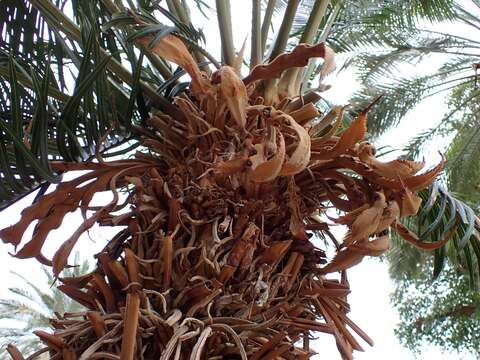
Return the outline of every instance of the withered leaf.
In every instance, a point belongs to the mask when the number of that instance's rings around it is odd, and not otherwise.
[[[443,155],[441,161],[434,167],[430,170],[422,174],[408,177],[403,180],[404,184],[412,191],[417,191],[427,187],[432,184],[435,179],[439,174],[443,170],[445,162]]]
[[[257,65],[246,78],[242,79],[246,86],[247,85],[255,81],[276,78],[280,77],[281,73],[285,70],[294,67],[302,67],[308,64],[308,60],[313,57],[324,57],[326,46],[323,42],[315,45],[301,44],[296,47],[291,53],[283,54],[276,57],[273,61],[266,65]]]
[[[12,344],[8,344],[6,349],[9,354],[12,358],[14,360],[25,360],[25,359],[17,347]]]
[[[382,192],[377,192],[376,194],[377,198],[374,203],[371,207],[367,209],[362,211],[355,220],[350,227],[349,231],[345,237],[343,243],[348,246],[354,242],[366,238],[372,234],[376,231],[380,223],[385,207],[386,207],[385,196]]]
[[[438,241],[432,242],[421,242],[418,236],[403,225],[402,223],[396,222],[391,226],[402,238],[410,243],[416,247],[420,249],[427,250],[434,250],[439,248],[446,244],[452,237],[455,234],[456,228],[455,226],[448,232],[444,239]]]
[[[284,115],[286,120],[288,120],[289,125],[295,132],[298,138],[298,142],[296,147],[293,153],[289,156],[288,156],[283,165],[280,172],[280,175],[285,176],[289,176],[294,175],[304,170],[310,161],[311,149],[311,139],[307,131],[300,125],[291,117],[287,115]]]
[[[173,62],[180,66],[191,76],[192,82],[191,87],[193,92],[197,94],[204,92],[206,92],[209,86],[203,78],[196,62],[182,41],[173,35],[165,35],[151,50],[148,48],[153,38],[152,36],[147,36],[136,41],[147,50],[145,51],[151,51],[164,58],[169,61]]]
[[[246,108],[248,104],[247,90],[244,84],[232,68],[228,66],[224,66],[218,71],[221,78],[220,87],[223,99],[225,100],[232,116],[240,128],[244,129],[246,121]]]
[[[135,345],[137,341],[137,333],[139,313],[140,303],[139,293],[134,292],[127,294],[127,298],[125,312],[125,319],[120,357],[121,360],[133,360],[135,355]]]
[[[257,182],[267,182],[272,181],[280,174],[283,164],[285,157],[285,143],[284,138],[280,131],[276,131],[276,152],[274,156],[269,160],[262,162],[254,168],[252,165],[252,170],[250,174],[252,181]]]

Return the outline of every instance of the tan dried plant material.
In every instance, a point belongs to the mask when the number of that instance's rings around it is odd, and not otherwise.
[[[440,173],[444,169],[445,160],[443,155],[441,161],[434,167],[428,171],[422,174],[418,175],[411,176],[404,179],[404,183],[406,187],[412,191],[417,191],[425,188],[429,186]]]
[[[125,312],[125,318],[120,357],[120,360],[133,360],[135,357],[135,346],[137,341],[136,337],[138,325],[138,321],[140,308],[140,300],[138,292],[134,292],[127,294]]]
[[[280,175],[285,176],[289,176],[297,174],[304,170],[310,161],[311,149],[311,139],[306,129],[295,121],[291,116],[284,114],[277,116],[273,115],[273,120],[283,122],[284,126],[288,127],[294,131],[296,138],[296,145],[293,152],[291,154],[287,154],[287,158],[281,168]]]
[[[370,166],[375,172],[384,177],[395,179],[404,178],[415,175],[417,173],[426,165],[424,161],[421,162],[398,159],[386,162],[383,162],[375,158],[374,149],[373,145],[367,142],[363,142],[359,144],[358,154],[361,161]]]
[[[320,116],[320,112],[319,111],[314,104],[310,102],[303,105],[301,108],[291,112],[289,112],[289,115],[294,118],[297,123],[303,126],[307,125],[310,121],[315,119]]]
[[[399,222],[395,222],[392,227],[396,232],[399,235],[405,240],[413,245],[418,248],[424,250],[434,250],[439,248],[446,244],[452,237],[455,231],[454,227],[447,234],[443,240],[437,241],[433,243],[421,242],[418,236],[403,225]]]
[[[283,71],[295,67],[303,67],[307,65],[310,58],[319,57],[324,57],[326,53],[326,48],[328,48],[323,42],[315,45],[301,44],[296,47],[291,53],[279,55],[270,63],[266,65],[257,65],[246,78],[242,79],[246,86],[247,85],[255,81],[262,80],[266,80],[280,77]],[[326,68],[325,72],[331,71],[332,67],[331,63],[334,61],[330,51],[329,52],[329,65],[324,68]]]
[[[366,240],[360,243],[348,247],[338,252],[329,264],[320,270],[324,273],[328,273],[345,270],[361,262],[365,256],[380,256],[390,248],[390,239],[388,235],[385,235],[370,241]]]
[[[246,119],[246,108],[248,104],[248,100],[246,87],[232,67],[224,66],[219,70],[220,82],[220,87],[223,98],[226,102],[229,109],[238,126],[242,129],[245,127]]]
[[[9,354],[13,360],[26,360],[16,346],[9,344],[6,349]]]
[[[418,175],[424,164],[405,160],[382,162],[376,158],[374,146],[365,142],[368,106],[348,127],[343,124],[343,107],[335,107],[321,119],[313,103],[319,96],[271,97],[271,102],[266,101],[266,88],[247,84],[277,77],[290,68],[304,66],[310,57],[325,57],[323,76],[333,69],[332,55],[324,44],[300,45],[289,54],[282,54],[269,64],[259,65],[242,81],[234,68],[224,67],[209,75],[201,72],[182,41],[170,34],[149,50],[150,36],[137,41],[142,47],[184,68],[192,78],[190,91],[173,100],[184,120],[157,112],[147,122],[149,136],[141,139],[145,150],[123,160],[79,164],[54,162],[51,167],[59,171],[84,170],[78,178],[59,184],[56,189],[22,211],[21,221],[0,231],[1,240],[19,248],[16,257],[36,259],[51,266],[56,277],[68,264],[68,258],[82,235],[95,224],[119,229],[96,257],[97,267],[93,272],[77,278],[60,278],[59,289],[88,310],[77,314],[61,314],[52,321],[53,331],[36,333],[53,359],[171,359],[186,360],[209,359],[309,359],[316,353],[308,341],[313,332],[323,332],[334,337],[343,359],[351,359],[353,351],[363,351],[363,344],[353,336],[353,331],[370,346],[374,343],[349,317],[347,270],[367,256],[378,256],[387,251],[390,243],[388,233],[391,228],[419,248],[434,249],[448,241],[452,233],[440,242],[426,244],[400,223],[401,217],[417,213],[421,201],[416,192],[432,183],[443,167],[443,160],[435,167]],[[51,261],[41,253],[49,234],[61,225],[66,214],[81,209],[84,222],[71,234],[66,234]],[[341,213],[334,221],[349,229],[343,241],[333,238],[326,211],[333,206]],[[338,250],[331,260],[327,258],[323,244],[313,237],[316,232],[331,240]],[[108,192],[112,199],[101,205],[91,205],[95,194]],[[13,359],[24,359],[14,346],[6,348]],[[36,221],[32,238],[23,239],[26,229]],[[340,278],[330,276],[330,272],[341,272]],[[36,359],[42,352],[30,355],[29,359]]]
[[[275,128],[271,130],[274,133],[273,138],[275,142],[269,143],[275,147],[275,153],[268,161],[265,153],[267,149],[266,143],[262,147],[257,147],[257,153],[251,160],[253,165],[250,175],[252,182],[269,182],[274,180],[280,173],[284,164],[285,156],[285,141],[282,133]]]
[[[207,90],[208,86],[206,82],[203,78],[200,69],[185,45],[179,38],[169,34],[163,37],[161,41],[154,45],[151,51],[167,60],[175,63],[182,67],[191,77],[192,80],[191,85],[192,91],[199,94]],[[137,43],[148,50],[153,37],[149,36],[137,40]]]
[[[343,245],[347,246],[352,244],[355,242],[363,240],[374,234],[380,224],[386,204],[385,195],[378,191],[374,196],[374,202],[372,206],[364,210],[358,214],[353,222],[349,227],[349,231],[346,235],[343,241]]]

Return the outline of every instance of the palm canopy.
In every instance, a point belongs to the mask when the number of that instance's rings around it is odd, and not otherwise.
[[[406,113],[422,100],[439,92],[447,92],[452,89],[469,83],[474,87],[475,72],[472,66],[478,61],[479,49],[475,34],[478,30],[478,4],[474,1],[463,1],[444,0],[440,1],[411,1],[400,4],[393,2],[372,2],[366,8],[372,10],[360,14],[356,13],[346,21],[353,20],[352,31],[338,32],[333,43],[337,52],[354,55],[353,62],[357,63],[362,89],[352,101],[365,102],[367,98],[376,93],[384,93],[386,97],[376,110],[370,120],[372,135],[379,135],[398,123]],[[426,61],[432,65],[428,74],[418,74],[412,66]],[[411,148],[418,153],[422,150],[421,141]],[[478,95],[472,93],[470,99]],[[442,134],[440,129],[436,134]],[[458,110],[463,107],[459,104]]]
[[[269,1],[262,17],[261,1],[252,1],[251,72],[243,81],[238,74],[242,66],[243,50],[237,55],[233,45],[229,1],[216,1],[216,12],[221,38],[222,65],[227,65],[212,73],[220,65],[202,46],[202,33],[192,25],[186,2],[171,0],[164,4],[152,1],[124,2],[104,0],[94,2],[33,0],[5,4],[3,67],[2,138],[2,197],[7,204],[39,184],[58,182],[61,171],[80,168],[92,172],[63,184],[24,210],[20,222],[1,231],[2,240],[18,246],[28,223],[38,219],[32,239],[17,252],[18,257],[33,257],[52,265],[58,276],[79,236],[97,221],[106,226],[126,225],[99,256],[98,271],[82,278],[66,279],[70,295],[88,306],[94,313],[75,321],[88,327],[89,341],[104,333],[103,309],[115,317],[114,334],[122,327],[120,308],[127,307],[121,353],[131,359],[135,352],[135,336],[145,335],[156,354],[183,350],[175,329],[193,330],[187,346],[201,353],[209,334],[231,337],[243,359],[247,350],[259,357],[270,348],[272,343],[242,341],[228,324],[232,315],[250,318],[251,313],[231,313],[226,301],[240,283],[245,295],[262,291],[264,271],[275,279],[273,292],[240,300],[260,312],[270,296],[275,304],[279,290],[293,304],[287,324],[282,320],[283,305],[272,310],[276,317],[261,330],[266,339],[284,328],[290,336],[280,348],[285,353],[302,337],[305,349],[293,348],[293,355],[311,356],[306,329],[333,332],[343,356],[351,358],[352,349],[362,349],[342,322],[346,322],[368,343],[370,339],[344,316],[348,308],[343,299],[348,291],[347,277],[325,283],[338,291],[326,291],[325,303],[315,304],[310,292],[324,289],[323,273],[343,271],[357,263],[366,255],[379,255],[389,247],[388,230],[392,226],[409,241],[422,248],[435,249],[453,238],[459,240],[458,253],[478,244],[473,213],[437,186],[419,196],[415,193],[429,185],[442,168],[443,160],[428,172],[418,175],[424,163],[402,160],[380,162],[372,145],[363,141],[368,106],[341,132],[343,108],[335,107],[318,122],[319,111],[313,104],[322,97],[313,91],[303,93],[303,84],[318,74],[320,78],[319,91],[327,87],[320,81],[332,71],[332,52],[326,45],[294,45],[331,39],[345,2],[288,0],[278,32],[268,44],[270,21],[278,2]],[[334,220],[350,226],[343,245],[337,244],[337,256],[323,268],[324,254],[309,242],[307,229],[328,236],[328,225],[315,216],[330,203],[348,215]],[[51,262],[40,253],[46,237],[68,212],[81,206],[85,220],[73,235],[59,247]],[[155,311],[173,315],[164,322],[173,338],[153,340],[153,333],[137,333],[138,312],[149,304],[140,301],[139,293],[164,300],[155,302]],[[221,294],[220,324],[200,330],[196,322],[179,323],[178,309],[192,315]],[[64,353],[97,351],[63,329],[63,322],[55,324],[69,341]],[[417,237],[397,221],[398,217],[416,214],[420,207],[419,223],[428,228]],[[108,188],[115,194],[111,202],[101,207],[89,206],[94,194]],[[133,159],[105,162],[104,158],[125,154],[142,145],[143,152],[136,153]],[[300,68],[312,57],[324,57],[322,67],[311,66],[303,73]],[[259,270],[253,256],[282,266]],[[221,224],[234,232],[223,241],[216,238]],[[181,299],[187,290],[203,301],[199,305]],[[118,204],[118,188],[129,192],[126,204]],[[50,347],[59,335],[41,334],[42,339]],[[297,26],[306,16],[300,5],[312,8],[304,27]],[[185,282],[201,281],[200,288],[186,288]],[[134,205],[129,213],[114,214],[128,204]],[[205,240],[219,242],[205,253]],[[282,342],[286,333],[282,330],[271,341]],[[220,350],[210,339],[208,347],[216,355]],[[191,83],[181,83],[185,70],[190,75]],[[478,262],[470,256],[467,260],[472,270]],[[198,313],[203,322],[210,309]],[[256,249],[257,239],[268,242]],[[67,78],[75,79],[71,90]],[[327,323],[314,323],[321,316]],[[282,276],[291,277],[286,284]]]

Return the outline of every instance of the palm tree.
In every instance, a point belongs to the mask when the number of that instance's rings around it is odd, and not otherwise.
[[[468,277],[464,273],[457,271],[450,267],[441,274],[439,280],[432,283],[429,274],[429,269],[432,265],[427,261],[422,268],[420,273],[414,277],[405,276],[400,280],[391,300],[400,313],[400,320],[395,332],[402,343],[412,351],[421,352],[422,346],[426,344],[439,346],[442,350],[462,352],[479,355],[478,351],[480,343],[478,334],[480,323],[480,297],[478,291],[470,289]]]
[[[248,75],[242,78],[244,50],[234,51],[229,0],[215,1],[221,42],[221,63],[203,47],[203,34],[193,25],[188,4],[204,9],[204,1],[127,1],[79,1],[19,0],[2,2],[0,77],[2,89],[0,129],[0,196],[6,206],[33,189],[39,189],[35,202],[23,210],[20,222],[0,231],[1,240],[19,247],[16,258],[33,258],[52,267],[56,278],[65,267],[79,236],[95,224],[118,227],[118,232],[97,256],[97,268],[85,276],[62,278],[62,291],[89,309],[81,314],[68,314],[51,322],[55,332],[36,331],[52,357],[75,358],[215,358],[310,358],[314,352],[309,343],[311,331],[332,333],[342,356],[351,360],[353,350],[363,350],[346,325],[371,345],[372,341],[349,317],[347,270],[368,255],[377,256],[388,250],[390,227],[419,248],[438,249],[452,238],[463,246],[477,235],[470,228],[474,220],[450,224],[433,198],[454,199],[437,186],[423,192],[443,169],[443,162],[418,175],[424,163],[406,160],[380,161],[372,144],[365,141],[367,113],[378,100],[371,102],[347,125],[342,124],[344,109],[336,105],[323,116],[315,105],[321,97],[316,91],[303,91],[309,77],[318,72],[322,81],[334,69],[333,51],[323,43],[308,45],[327,38],[343,3],[320,0],[312,2],[287,1],[279,29],[269,43],[270,25],[277,1],[269,1],[262,15],[260,0],[252,0],[252,29]],[[85,222],[48,259],[42,247],[50,231],[60,226],[66,214],[80,208]],[[418,213],[421,222],[437,219],[428,235],[419,237],[397,220]],[[339,210],[341,216],[332,220],[350,228],[341,243],[333,236],[326,215],[331,206]],[[447,209],[454,220],[469,209],[456,200]],[[112,195],[103,205],[92,205],[93,195],[107,191]],[[73,170],[85,171],[72,181],[61,181],[61,174]],[[35,221],[33,237],[21,243],[26,228]],[[14,360],[24,358],[14,345],[7,347]],[[326,259],[327,244],[334,248],[335,257]],[[299,31],[294,26],[304,16],[306,26]],[[324,58],[319,69],[311,59]],[[302,7],[310,4],[312,10],[307,16]],[[56,188],[47,194],[48,184],[56,184]],[[308,240],[315,233],[319,241]]]
[[[19,273],[12,272],[25,286],[17,286],[9,288],[11,294],[11,298],[0,299],[0,319],[6,320],[10,322],[14,321],[23,325],[23,327],[4,327],[0,328],[0,335],[1,339],[0,344],[3,353],[6,346],[12,342],[18,345],[22,352],[27,353],[31,353],[40,350],[42,346],[37,337],[31,332],[35,330],[47,330],[50,326],[50,319],[65,313],[74,313],[86,310],[85,308],[77,302],[68,297],[56,287],[54,287],[54,279],[49,268],[41,266],[42,271],[46,279],[45,283],[51,286],[50,291],[45,291],[40,287],[36,285]],[[62,277],[79,277],[89,271],[89,265],[88,261],[84,261],[81,265],[66,269],[62,273]],[[75,264],[79,263],[79,252],[75,254]]]

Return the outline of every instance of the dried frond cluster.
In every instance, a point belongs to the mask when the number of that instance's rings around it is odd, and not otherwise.
[[[308,343],[313,331],[331,333],[344,359],[352,359],[352,350],[363,350],[351,330],[371,345],[371,339],[347,317],[349,286],[345,270],[357,263],[366,255],[377,256],[388,249],[390,226],[416,245],[418,239],[397,221],[400,217],[415,214],[420,204],[416,191],[429,185],[442,168],[443,163],[417,176],[424,164],[405,160],[382,162],[375,157],[375,148],[363,140],[366,132],[367,108],[340,134],[343,108],[335,107],[321,119],[312,93],[302,97],[278,91],[274,80],[288,68],[304,66],[310,57],[327,57],[324,74],[332,68],[332,52],[322,44],[298,46],[292,53],[281,55],[268,65],[259,65],[243,80],[239,77],[240,59],[234,67],[225,66],[210,75],[202,73],[182,42],[172,35],[167,35],[151,51],[185,69],[192,78],[189,92],[174,99],[183,118],[173,118],[162,113],[153,114],[148,123],[153,135],[143,138],[147,151],[127,160],[81,164],[65,163],[51,164],[58,171],[89,170],[86,174],[60,185],[24,211],[18,223],[0,232],[2,240],[17,246],[29,224],[38,221],[32,238],[15,255],[20,258],[36,257],[42,263],[52,265],[55,275],[59,275],[80,235],[95,224],[123,227],[97,256],[98,266],[95,271],[80,278],[62,278],[61,290],[88,308],[86,313],[68,314],[52,321],[54,333],[36,332],[53,359],[309,359],[314,353]],[[85,221],[60,247],[50,262],[42,253],[42,247],[49,232],[61,225],[64,215],[78,208],[82,209]],[[349,226],[349,230],[343,241],[337,241],[330,232],[325,213],[331,204],[345,214],[332,221]],[[310,240],[313,232],[326,236],[336,245],[337,255],[328,263],[324,250],[314,246]],[[113,200],[100,207],[89,206],[95,192],[113,191]],[[119,204],[119,188],[128,189],[127,200]],[[24,359],[12,344],[8,349],[14,359]],[[138,41],[145,48],[152,39],[144,38]],[[340,278],[326,276],[332,272],[341,272]]]

